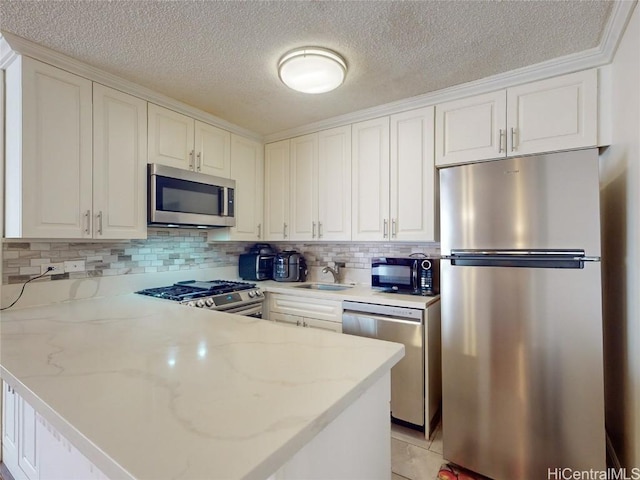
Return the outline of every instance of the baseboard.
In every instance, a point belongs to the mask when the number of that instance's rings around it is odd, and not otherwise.
[[[618,471],[622,468],[615,449],[607,432],[606,434],[606,442],[607,464],[608,466]]]

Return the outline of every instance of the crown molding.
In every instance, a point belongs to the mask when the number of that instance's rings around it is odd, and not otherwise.
[[[611,63],[637,0],[619,0],[614,3],[613,10],[605,27],[600,44],[591,49],[542,62],[459,85],[342,115],[268,135],[264,137],[265,144],[298,136],[401,112],[477,95],[587,69],[600,67]]]
[[[155,104],[178,112],[236,134],[262,142],[263,136],[239,126],[145,87],[84,63],[71,57],[42,46],[23,38],[7,32],[0,32],[0,68],[5,69],[14,60],[17,55],[24,55],[86,78],[90,80],[143,99]]]

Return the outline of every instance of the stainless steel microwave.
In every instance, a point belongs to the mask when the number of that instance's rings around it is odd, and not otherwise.
[[[381,257],[371,259],[371,287],[384,291],[429,296],[437,295],[439,291],[439,257]]]
[[[208,175],[201,173],[155,164],[148,164],[148,224],[158,226],[194,227],[198,228],[227,227],[235,226],[235,180],[227,179]]]

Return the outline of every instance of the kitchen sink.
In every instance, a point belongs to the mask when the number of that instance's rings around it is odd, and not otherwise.
[[[334,284],[316,283],[305,283],[307,284],[296,285],[295,288],[313,289],[317,290],[334,291],[338,291],[345,290],[349,289],[353,287],[352,285]]]

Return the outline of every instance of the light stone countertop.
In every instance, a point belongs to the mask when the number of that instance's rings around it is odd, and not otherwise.
[[[134,294],[119,296],[81,300],[3,312],[1,322],[0,373],[42,416],[70,440],[87,458],[111,478],[178,479],[228,478],[264,479],[273,473],[403,357],[403,345],[309,329],[291,328],[263,320],[186,307]]]
[[[426,309],[430,305],[440,300],[440,296],[426,296],[392,293],[386,293],[372,289],[370,285],[354,285],[347,289],[337,291],[310,289],[300,288],[299,286],[308,283],[328,283],[326,282],[305,282],[301,283],[291,282],[280,282],[270,280],[266,281],[250,281],[267,292],[287,294],[310,298],[321,298],[340,301],[345,300],[367,303],[421,309]]]

